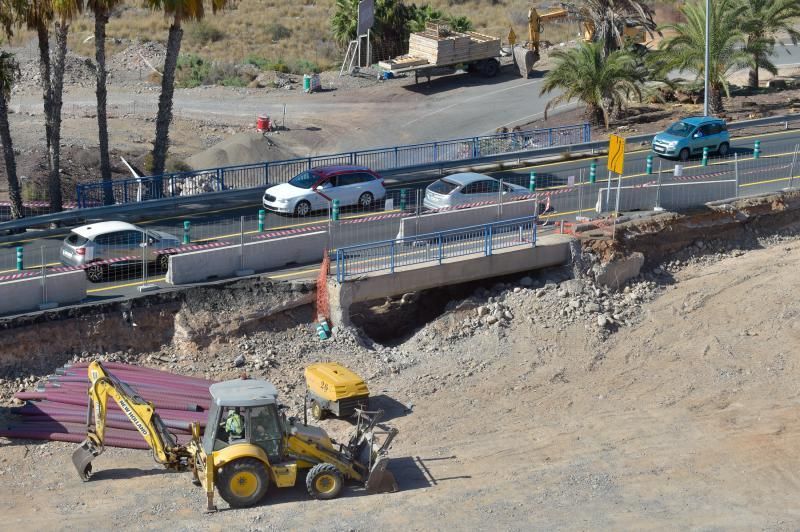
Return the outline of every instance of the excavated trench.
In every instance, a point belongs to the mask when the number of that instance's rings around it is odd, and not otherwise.
[[[532,282],[531,286],[542,286],[549,280],[559,282],[570,277],[571,273],[567,267],[558,267],[539,270],[534,272],[502,276],[406,294],[402,296],[354,304],[351,308],[350,318],[353,324],[372,340],[386,346],[396,346],[405,342],[418,330],[447,312],[451,311],[458,302],[474,294],[483,297],[499,284],[519,285],[522,278],[529,277]]]
[[[91,304],[0,320],[0,375],[23,368],[27,373],[61,364],[76,354],[112,352],[147,353],[169,346],[188,352],[209,352],[253,331],[268,331],[302,321],[312,319],[311,307],[316,289],[314,282],[273,282],[265,278],[255,277],[156,293],[131,300]],[[583,252],[590,252],[599,262],[612,262],[636,252],[644,254],[646,267],[654,266],[675,253],[688,248],[698,240],[726,242],[733,244],[756,243],[759,236],[779,232],[800,231],[800,190],[720,202],[690,212],[657,214],[618,224],[613,238],[602,226],[586,226],[578,234]],[[434,289],[393,298],[354,305],[351,309],[351,321],[373,340],[385,345],[397,345],[407,340],[415,331],[455,307],[455,302],[500,283],[519,282],[524,273]],[[572,276],[568,268],[556,268],[531,274],[534,286],[550,280],[558,282]],[[297,309],[294,316],[286,317],[286,310]]]

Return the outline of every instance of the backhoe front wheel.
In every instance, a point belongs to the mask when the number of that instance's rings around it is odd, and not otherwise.
[[[263,463],[253,458],[243,458],[226,464],[218,475],[216,485],[221,497],[233,508],[249,507],[258,503],[265,495],[269,486],[269,476]]]
[[[306,479],[306,486],[309,493],[313,498],[320,500],[326,500],[333,499],[339,496],[343,487],[344,480],[342,474],[334,465],[327,463],[321,463],[314,466],[308,473]]]

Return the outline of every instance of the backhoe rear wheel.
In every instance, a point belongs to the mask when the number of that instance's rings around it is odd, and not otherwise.
[[[306,484],[309,494],[314,498],[320,500],[326,500],[333,499],[339,496],[343,487],[344,480],[342,474],[334,465],[327,463],[321,463],[314,466],[308,473],[306,477]]]
[[[265,495],[269,486],[269,476],[264,464],[260,461],[252,458],[243,458],[224,465],[216,480],[216,485],[221,497],[233,508],[249,507],[258,503]]]

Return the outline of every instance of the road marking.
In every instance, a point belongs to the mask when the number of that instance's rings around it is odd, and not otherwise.
[[[280,230],[301,227],[316,224],[324,224],[326,220],[318,220],[276,227],[265,228],[263,233],[267,233]],[[400,212],[399,208],[394,210],[382,211],[378,211],[343,217],[339,220],[348,220],[368,217],[383,214]],[[210,237],[202,239],[194,239],[193,242],[202,242],[224,238],[231,238],[240,235],[240,232],[226,235]],[[244,232],[245,235],[260,233],[257,229]]]
[[[39,265],[24,267],[23,271],[41,269],[43,265]],[[0,270],[0,274],[19,271],[15,267],[14,269]],[[43,266],[47,267],[58,266],[62,264],[59,261],[54,263],[48,263]]]
[[[174,219],[183,218],[185,219],[193,216],[213,214],[226,211],[242,209],[261,205],[261,203],[252,203],[241,206],[228,208],[209,211],[205,211],[191,214],[180,215],[144,221],[136,222],[141,225],[147,224],[151,224],[156,222]]]
[[[87,293],[94,293],[132,286],[143,285],[146,283],[154,283],[158,282],[165,281],[166,277],[162,277],[160,278],[152,279],[148,279],[146,282],[143,280],[131,283],[129,283],[100,288],[93,289],[87,290]]]
[[[274,275],[268,275],[267,278],[272,279],[280,279],[308,273],[313,273],[319,271],[319,266],[317,268],[299,271],[292,272],[284,274]]]
[[[750,187],[759,185],[764,184],[773,183],[783,181],[788,181],[792,179],[797,178],[797,175],[792,177],[780,178],[775,179],[756,182],[744,184],[739,184],[740,188]]]

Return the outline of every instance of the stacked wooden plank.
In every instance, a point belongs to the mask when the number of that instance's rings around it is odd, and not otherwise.
[[[404,55],[388,60],[379,62],[379,67],[385,71],[394,71],[406,68],[425,65],[429,64],[428,60],[410,55]]]
[[[440,31],[433,29],[427,29],[422,32],[412,33],[409,40],[409,56],[426,60],[429,64],[444,65],[462,62],[468,62],[497,56],[500,52],[500,39],[473,32],[467,34],[453,31]]]

